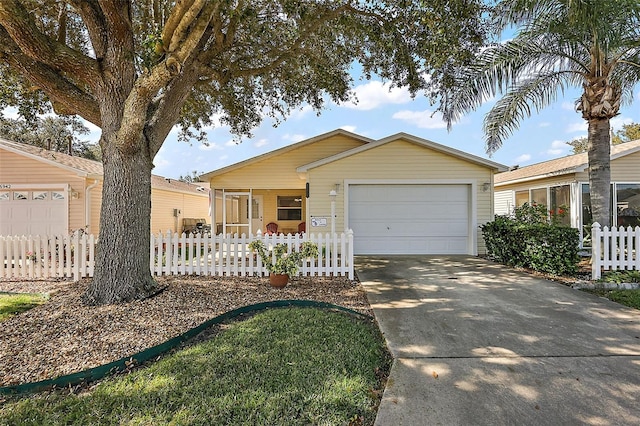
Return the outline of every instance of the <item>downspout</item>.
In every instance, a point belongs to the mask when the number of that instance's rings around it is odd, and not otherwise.
[[[85,232],[90,233],[91,229],[90,230],[91,218],[91,190],[97,186],[99,182],[96,178],[93,183],[85,189]]]

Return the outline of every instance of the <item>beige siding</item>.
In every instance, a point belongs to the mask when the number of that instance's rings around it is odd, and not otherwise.
[[[515,206],[515,202],[514,197],[515,196],[514,191],[510,190],[506,190],[502,191],[500,190],[496,190],[494,196],[495,215],[506,215],[510,214]]]
[[[611,180],[614,182],[640,182],[640,151],[614,160],[611,163]],[[586,169],[585,172],[576,174],[576,179],[580,182],[589,182],[588,172]]]
[[[208,210],[209,204],[207,195],[193,194],[183,193],[152,188],[151,195],[151,229],[152,233],[165,232],[169,231],[178,232],[182,232],[182,218],[205,218],[209,222],[209,217]],[[180,212],[174,217],[174,208]]]
[[[336,202],[336,230],[340,231],[344,230],[345,202],[344,193],[346,180],[393,180],[443,182],[462,181],[475,184],[477,205],[476,219],[478,226],[493,219],[493,211],[491,190],[483,191],[483,183],[492,182],[493,173],[490,169],[464,160],[405,141],[398,140],[316,168],[309,171],[310,190],[309,209],[307,216],[308,224],[311,216],[330,217],[330,209],[331,203],[328,194],[338,183],[339,187]],[[484,247],[479,230],[477,233],[479,253],[484,253]],[[308,232],[329,232],[329,223],[326,228],[307,228]]]
[[[23,185],[33,184],[34,188],[45,185],[53,187],[57,184],[63,185],[68,183],[70,191],[67,198],[69,203],[69,218],[68,222],[69,232],[85,227],[85,205],[84,200],[85,178],[80,176],[75,173],[53,165],[46,164],[40,161],[8,151],[0,149],[0,184]],[[72,198],[71,193],[76,193],[78,197]]]
[[[343,135],[337,135],[332,137],[261,160],[221,175],[213,177],[210,182],[212,188],[218,189],[239,188],[268,189],[278,188],[305,189],[305,180],[296,171],[297,167],[337,154],[362,145],[362,141],[350,138]]]

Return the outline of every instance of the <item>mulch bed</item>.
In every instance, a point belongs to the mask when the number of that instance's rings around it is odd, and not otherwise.
[[[114,305],[94,307],[82,305],[81,296],[87,285],[87,280],[75,283],[64,281],[28,281],[10,280],[0,281],[0,292],[50,293],[48,302],[2,322],[0,328],[0,387],[49,379],[105,364],[131,355],[166,341],[208,320],[228,311],[248,305],[269,301],[287,299],[312,300],[331,303],[372,315],[365,293],[359,283],[342,277],[300,277],[293,279],[285,289],[272,289],[267,278],[172,276],[158,278],[159,286],[166,286],[166,290],[146,300]]]

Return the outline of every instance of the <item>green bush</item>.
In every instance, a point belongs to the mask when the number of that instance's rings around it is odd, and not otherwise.
[[[546,206],[525,204],[524,206],[515,209],[514,214],[510,216],[497,216],[494,221],[481,226],[489,258],[510,266],[528,268],[538,271],[558,275],[570,275],[576,273],[578,260],[579,233],[577,229],[557,225],[557,217],[548,218]]]

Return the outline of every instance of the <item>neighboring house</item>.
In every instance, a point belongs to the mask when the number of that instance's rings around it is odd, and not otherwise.
[[[102,163],[32,146],[0,139],[0,235],[53,235],[66,234],[82,228],[90,233],[98,234],[102,194],[103,172]],[[151,232],[182,231],[182,218],[207,218],[209,214],[209,202],[208,189],[176,180],[153,175],[151,197],[152,208],[151,219]]]
[[[418,137],[401,133],[377,141],[342,130],[336,130],[203,175],[202,179],[209,182],[212,189],[221,190],[224,203],[213,203],[213,211],[222,211],[223,220],[219,227],[226,233],[255,233],[259,229],[266,233],[275,223],[279,232],[288,233],[305,232],[318,234],[331,232],[331,198],[335,199],[335,229],[339,232],[351,228],[354,233],[354,249],[356,254],[474,254],[485,251],[478,226],[493,219],[493,175],[507,167]]]
[[[581,153],[519,168],[495,175],[495,214],[510,214],[515,206],[520,206],[526,202],[546,205],[550,211],[557,212],[560,207],[568,207],[568,213],[563,219],[567,225],[580,229],[582,246],[590,246],[590,230],[592,222],[589,186],[587,153]],[[640,140],[611,146],[612,219],[610,223],[614,226],[640,225]]]

